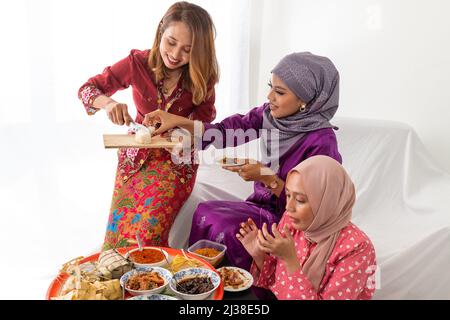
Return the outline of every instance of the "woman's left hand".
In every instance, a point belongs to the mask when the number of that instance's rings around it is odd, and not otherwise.
[[[163,133],[178,126],[182,117],[160,110],[156,110],[145,115],[144,119],[142,123],[146,126],[155,126],[159,124],[159,126],[151,135],[158,135]]]
[[[273,235],[268,232],[267,225],[268,224],[264,223],[261,230],[258,231],[258,243],[262,250],[265,252],[273,255],[280,259],[290,263],[298,259],[297,258],[295,244],[293,237],[287,225],[285,225],[284,230],[284,236],[278,231],[276,223],[272,224],[271,230]]]
[[[241,178],[246,181],[254,181],[265,182],[268,177],[274,174],[269,168],[265,166],[261,163],[255,160],[249,159],[245,159],[245,164],[238,166],[222,166],[226,170],[238,173]]]

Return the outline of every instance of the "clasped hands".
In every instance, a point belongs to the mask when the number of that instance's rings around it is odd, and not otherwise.
[[[293,236],[287,224],[280,233],[276,223],[272,224],[271,228],[272,234],[269,233],[267,224],[265,222],[260,230],[250,217],[246,222],[241,223],[239,231],[236,235],[237,239],[241,242],[244,247],[257,263],[263,261],[266,254],[270,254],[284,261],[289,272],[294,272],[300,268],[300,264],[297,257],[295,244]]]

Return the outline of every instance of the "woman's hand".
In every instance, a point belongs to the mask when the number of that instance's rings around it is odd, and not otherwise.
[[[157,129],[153,133],[153,135],[158,135],[176,127],[180,125],[185,118],[160,110],[156,110],[145,115],[143,122],[143,125],[148,126],[155,126]],[[158,126],[159,123],[159,128]]]
[[[264,253],[258,245],[257,238],[258,233],[258,229],[256,225],[250,217],[246,222],[242,222],[240,225],[239,233],[235,235],[242,244],[249,254],[253,257],[257,257]]]
[[[250,217],[246,222],[241,223],[240,226],[239,232],[236,237],[242,244],[246,250],[254,260],[258,268],[261,270],[263,265],[265,256],[265,252],[261,248],[258,243],[258,238],[257,240],[258,233],[258,229],[256,225]]]
[[[273,236],[269,234],[266,223],[264,223],[262,229],[258,231],[257,240],[258,238],[258,244],[265,253],[271,254],[284,261],[285,261],[288,272],[292,273],[300,268],[300,263],[297,257],[294,239],[287,225],[284,226],[284,236],[279,232],[277,228],[277,224],[273,223],[271,228]]]
[[[261,163],[251,159],[245,159],[245,164],[238,166],[223,166],[223,168],[229,171],[237,172],[242,179],[246,181],[257,181],[265,183],[268,177],[275,174],[271,169],[265,166]]]
[[[112,101],[108,103],[102,108],[105,110],[108,117],[114,124],[121,125],[126,124],[128,127],[133,121],[132,117],[130,116],[128,112],[128,108],[126,104],[120,103],[113,101]]]

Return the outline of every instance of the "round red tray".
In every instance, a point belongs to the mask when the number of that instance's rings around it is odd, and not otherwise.
[[[49,300],[53,297],[57,297],[59,294],[65,282],[69,276],[67,273],[60,273],[52,282],[49,287],[47,291],[46,299]],[[219,286],[212,296],[213,300],[223,300],[224,290],[223,283],[221,282]],[[197,260],[203,264],[205,268],[210,269],[217,272],[215,268],[207,262],[189,253],[185,252],[188,257]],[[175,256],[182,253],[181,249],[177,249],[162,247],[170,256]],[[100,253],[96,253],[81,260],[80,264],[93,261],[97,261]],[[126,252],[137,247],[127,247],[125,248],[119,248],[118,250],[121,254],[125,254]]]

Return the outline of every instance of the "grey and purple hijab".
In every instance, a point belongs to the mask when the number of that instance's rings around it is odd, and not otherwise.
[[[290,148],[294,144],[307,133],[313,131],[324,128],[336,128],[329,122],[336,112],[339,104],[339,73],[330,59],[306,52],[288,54],[278,63],[272,71],[272,73],[279,77],[294,94],[306,104],[306,109],[284,118],[276,119],[270,113],[270,108],[265,108],[263,116],[263,129],[272,130],[278,130],[276,135],[269,134],[261,139],[267,153],[267,159],[271,162],[276,159],[282,157]],[[274,141],[278,137],[278,148]]]

